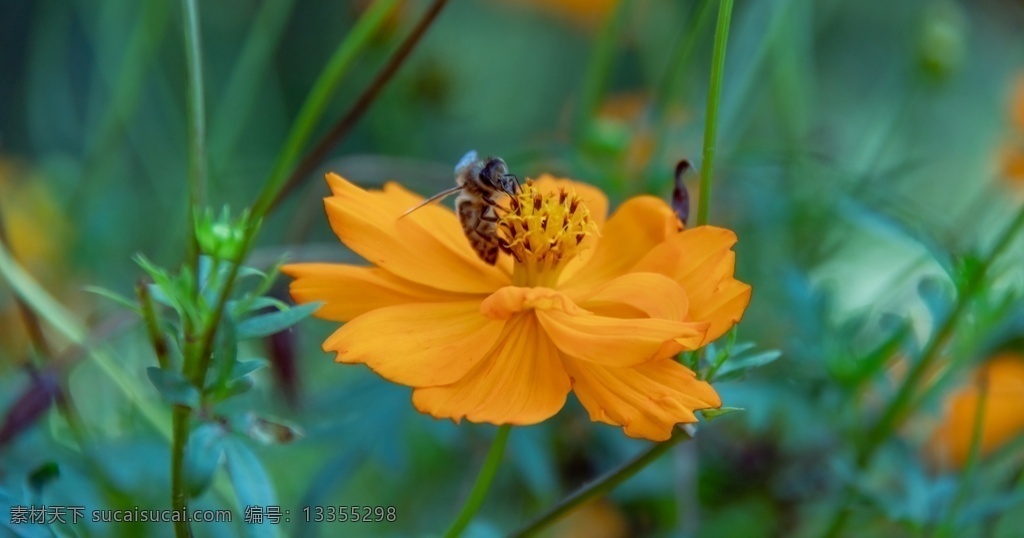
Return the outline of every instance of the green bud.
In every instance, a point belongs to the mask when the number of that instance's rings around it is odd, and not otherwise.
[[[966,25],[964,15],[956,4],[943,0],[934,3],[926,9],[919,41],[919,61],[925,72],[938,80],[944,79],[953,73],[961,64],[964,58]]]
[[[195,223],[195,230],[196,238],[202,253],[216,259],[229,260],[236,258],[243,247],[247,229],[250,225],[248,210],[244,211],[237,220],[232,221],[229,208],[225,206],[222,210],[219,218],[215,218],[214,213],[209,208],[201,215],[196,214]]]

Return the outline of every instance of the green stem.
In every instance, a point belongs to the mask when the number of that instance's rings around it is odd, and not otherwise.
[[[454,538],[460,536],[476,514],[482,504],[500,464],[511,428],[508,424],[501,425],[488,453],[482,468],[462,510],[454,522],[445,534],[445,538]]]
[[[264,192],[254,208],[254,214],[260,215],[271,210],[296,188],[330,152],[333,147],[348,134],[362,116],[371,106],[380,92],[385,87],[412,52],[445,6],[448,0],[434,0],[410,33],[395,51],[370,84],[361,94],[349,109],[302,159],[292,170],[282,185],[275,180],[273,188]]]
[[[395,8],[396,0],[376,0],[363,14],[345,38],[341,41],[313,86],[295,120],[272,170],[264,196],[257,203],[257,207],[268,206],[286,179],[300,152],[307,143],[327,107],[333,98],[338,86],[359,52],[363,50],[373,36],[377,33],[387,20],[387,15]]]
[[[534,536],[543,529],[552,524],[586,502],[606,494],[623,482],[637,473],[681,441],[692,439],[696,431],[692,425],[684,425],[674,431],[672,436],[667,440],[652,446],[631,460],[578,490],[526,525],[510,535],[516,538]]]
[[[976,383],[978,394],[967,460],[962,473],[956,494],[948,510],[937,535],[941,538],[954,535],[957,511],[964,501],[977,469],[980,452],[981,440],[984,429],[984,419],[988,403],[989,391],[989,375],[988,371],[984,371]]]
[[[189,432],[190,408],[176,405],[173,411],[173,436],[171,466],[172,494],[172,507],[174,511],[179,512],[186,511],[188,506],[188,496],[184,479],[184,454]],[[174,522],[175,538],[184,538],[191,537],[192,533],[189,523],[186,518]]]
[[[701,170],[697,222],[697,226],[706,225],[709,221],[709,210],[711,191],[711,182],[714,166],[719,108],[727,42],[732,10],[733,0],[721,0],[716,28],[706,115]]]
[[[187,90],[186,95],[189,177],[189,187],[190,201],[188,211],[187,230],[195,230],[194,218],[205,204],[207,172],[205,143],[206,133],[204,92],[198,9],[196,0],[182,0],[187,74]],[[199,247],[194,231],[190,235],[188,257],[189,264],[196,270],[198,265]]]
[[[918,389],[918,384],[939,357],[944,345],[952,335],[961,317],[966,313],[971,302],[981,290],[986,277],[994,262],[1011,243],[1013,239],[1024,225],[1024,208],[1021,208],[1013,220],[998,239],[993,249],[976,270],[969,274],[968,280],[960,292],[952,310],[931,338],[922,352],[921,357],[912,368],[894,398],[889,402],[881,417],[871,428],[857,452],[855,463],[857,471],[865,469],[882,443],[904,415],[913,411],[918,404],[912,400]],[[848,521],[855,496],[853,485],[848,485],[843,492],[841,504],[832,519],[824,536],[831,537],[839,536]]]
[[[196,0],[182,0],[187,76],[186,106],[187,114],[189,176],[189,205],[187,213],[187,229],[191,231],[188,243],[187,259],[196,280],[196,298],[198,298],[199,256],[200,250],[195,232],[195,218],[206,203],[207,176],[205,107],[198,7]],[[171,460],[172,506],[175,511],[187,510],[188,495],[184,481],[183,468],[184,449],[188,442],[191,409],[175,405],[172,420],[172,456]],[[176,538],[192,537],[192,533],[187,519],[174,523]],[[187,355],[183,369],[187,375],[189,364]],[[186,327],[186,337],[192,333]]]
[[[369,88],[321,141],[296,167],[286,182],[282,183],[278,172],[273,172],[263,186],[250,214],[250,225],[246,230],[242,245],[231,262],[231,267],[222,285],[211,315],[205,322],[196,350],[194,367],[191,371],[191,378],[198,388],[202,386],[211,360],[211,351],[220,320],[240,267],[253,244],[263,218],[302,178],[305,172],[323,157],[331,146],[347,133],[349,128],[368,107],[404,61],[444,6],[448,0],[436,0],[407,38],[400,46]],[[303,127],[293,129],[291,137],[303,137]],[[289,163],[288,150],[284,150],[278,161]],[[312,107],[319,107],[320,98],[316,98]],[[385,4],[388,0],[379,0],[378,4]],[[350,36],[346,40],[362,38]],[[364,19],[372,14],[366,13]]]
[[[140,306],[141,315],[157,359],[158,366],[164,370],[170,370],[170,362],[168,356],[168,344],[166,339],[160,329],[159,324],[151,298],[148,286],[144,282],[140,281],[136,285],[136,293]]]

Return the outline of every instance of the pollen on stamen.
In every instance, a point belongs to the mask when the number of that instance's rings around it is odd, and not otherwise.
[[[498,226],[503,251],[508,252],[516,261],[513,278],[518,284],[545,285],[555,282],[566,262],[578,256],[585,246],[583,242],[586,236],[596,232],[596,224],[591,220],[589,212],[579,196],[570,189],[563,188],[549,193],[543,193],[528,179],[523,188],[509,203],[509,210],[501,216]]]

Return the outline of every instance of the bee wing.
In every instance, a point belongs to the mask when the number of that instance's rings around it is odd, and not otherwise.
[[[463,156],[455,167],[455,174],[458,175],[461,170],[469,166],[474,162],[478,160],[478,155],[475,150],[471,150]]]
[[[444,198],[461,190],[462,186],[458,184],[457,186],[447,189],[434,195],[411,208],[398,217],[400,219],[408,215],[418,209],[430,203]]]

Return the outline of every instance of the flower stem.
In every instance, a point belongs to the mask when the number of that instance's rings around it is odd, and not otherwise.
[[[198,10],[196,0],[182,0],[187,76],[186,107],[187,113],[188,158],[189,168],[188,180],[190,201],[187,218],[187,229],[191,231],[188,241],[188,262],[196,272],[198,265],[199,247],[194,231],[194,217],[206,202],[205,198],[207,178],[206,153],[205,144],[206,138],[205,108]]]
[[[508,424],[501,425],[488,453],[483,466],[464,506],[457,518],[445,534],[445,538],[454,538],[460,536],[471,521],[482,504],[499,466],[511,428]]]
[[[381,70],[348,111],[331,128],[294,168],[283,184],[272,176],[254,207],[253,214],[260,216],[274,208],[299,185],[328,154],[337,142],[343,139],[362,116],[405,61],[446,4],[448,0],[434,0],[418,23]]]
[[[188,438],[191,409],[185,406],[175,405],[173,412],[173,433],[171,467],[172,495],[172,509],[176,512],[186,511],[188,506],[188,496],[184,480],[184,453]],[[187,538],[193,535],[188,521],[185,517],[174,522],[175,538]]]
[[[311,89],[294,121],[273,168],[269,179],[270,187],[266,189],[267,197],[276,195],[281,184],[285,181],[292,166],[313,133],[342,80],[356,57],[379,31],[388,20],[388,16],[395,8],[396,0],[377,0],[366,9],[347,36],[340,42]]]
[[[172,367],[168,355],[168,344],[166,339],[160,329],[159,324],[152,301],[148,286],[144,282],[140,281],[136,285],[136,294],[139,302],[141,315],[157,360],[158,365],[161,369],[168,370]]]
[[[721,0],[715,35],[705,126],[701,171],[697,221],[697,226],[706,225],[709,220],[709,210],[711,190],[711,182],[715,157],[719,107],[727,41],[732,10],[733,0]]]
[[[692,439],[695,433],[695,428],[691,425],[687,424],[675,430],[672,436],[667,440],[652,446],[631,460],[578,490],[526,525],[510,535],[517,538],[532,536],[586,502],[606,494],[623,482],[637,473],[681,441]]]
[[[918,404],[912,400],[918,390],[918,384],[938,358],[946,342],[952,335],[961,317],[966,313],[971,302],[982,289],[987,274],[994,262],[1009,245],[1024,225],[1024,207],[1022,207],[1011,223],[1004,231],[989,254],[969,276],[951,311],[922,351],[921,357],[913,367],[894,398],[888,404],[881,417],[871,428],[857,451],[855,465],[857,470],[865,469],[882,443],[886,439],[902,417],[911,412]],[[835,513],[824,536],[829,537],[839,536],[849,518],[855,494],[852,484],[845,488],[839,507]]]
[[[977,394],[976,406],[967,460],[965,464],[955,496],[936,535],[941,538],[954,535],[956,523],[956,513],[965,500],[969,489],[972,484],[978,465],[982,435],[985,427],[984,421],[988,403],[990,375],[984,368],[982,374],[976,382]]]
[[[196,0],[182,0],[187,78],[186,102],[187,122],[189,175],[189,203],[186,229],[190,231],[188,241],[187,260],[196,278],[198,291],[199,261],[200,250],[195,232],[195,217],[206,203],[207,178],[205,105],[198,7]],[[182,406],[175,406],[172,419],[171,497],[173,510],[182,511],[187,510],[188,496],[184,482],[183,467],[184,451],[188,441],[191,410]],[[174,523],[176,538],[183,538],[193,536],[188,521],[182,520]],[[183,368],[187,369],[189,364],[187,357]],[[159,352],[155,339],[154,348]]]

